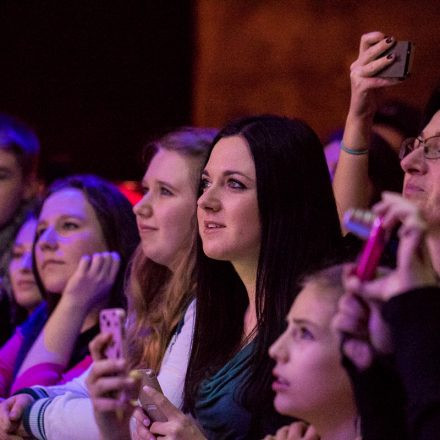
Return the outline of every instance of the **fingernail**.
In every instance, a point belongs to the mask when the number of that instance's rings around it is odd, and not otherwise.
[[[393,38],[391,37],[387,37],[386,39],[386,43],[390,44],[393,40]]]
[[[388,54],[386,58],[389,59],[391,59],[395,56],[393,55],[395,54],[392,53]]]

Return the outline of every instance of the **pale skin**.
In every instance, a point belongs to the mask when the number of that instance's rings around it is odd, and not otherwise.
[[[333,321],[333,328],[349,336],[343,346],[343,351],[359,369],[363,370],[371,365],[374,357],[374,353],[385,354],[392,352],[392,345],[389,335],[387,325],[382,318],[380,311],[381,305],[393,297],[411,289],[436,284],[436,273],[433,267],[427,243],[427,237],[429,233],[429,226],[418,207],[396,194],[384,193],[383,200],[374,207],[375,212],[384,217],[384,224],[386,228],[391,228],[398,222],[402,223],[399,229],[399,246],[397,256],[397,268],[371,281],[362,282],[352,273],[351,266],[348,266],[345,281],[346,291],[339,303],[339,309]]]
[[[58,261],[53,267],[48,284],[62,287],[61,299],[27,356],[18,374],[39,363],[50,362],[66,366],[79,333],[96,324],[98,316],[98,311],[107,300],[107,296],[119,270],[120,258],[117,253],[105,251],[106,246],[101,236],[101,231],[93,210],[79,190],[62,190],[50,205],[44,204],[37,229],[40,228],[40,238],[37,243],[37,265],[46,258]],[[23,411],[33,400],[31,396],[18,395],[10,397],[0,404],[0,432],[6,436],[21,431],[20,424]],[[66,212],[59,209],[67,204],[71,210],[66,217]],[[93,249],[104,251],[84,255],[81,253],[93,251]],[[48,271],[41,275],[43,283],[49,275]],[[60,203],[60,198],[65,199],[64,203]]]
[[[244,317],[243,342],[253,335],[256,325],[255,293],[256,275],[261,237],[256,189],[256,176],[255,167],[247,142],[240,136],[231,136],[220,140],[213,149],[202,176],[203,193],[198,202],[198,212],[199,232],[202,238],[204,252],[211,258],[230,261],[246,288],[249,301],[249,306]],[[205,439],[196,422],[176,408],[163,395],[146,386],[145,391],[168,417],[168,422],[155,422],[151,424],[143,412],[138,409],[133,413],[136,420],[136,439],[153,439],[157,436],[166,439],[192,440]],[[210,229],[215,225],[215,230]]]
[[[323,440],[353,440],[356,436],[356,409],[348,376],[340,362],[338,334],[331,331],[331,321],[335,313],[340,292],[334,288],[312,280],[306,284],[295,300],[287,317],[287,329],[270,347],[269,354],[277,362],[273,371],[274,377],[273,388],[276,393],[274,403],[276,410],[282,414],[302,419],[310,423],[314,429],[298,425],[277,433],[281,438],[292,430],[297,434],[287,438],[319,438]]]
[[[382,52],[392,46],[395,41],[393,37],[386,37],[382,32],[371,32],[361,37],[358,59],[350,67],[351,91],[351,97],[350,106],[346,121],[342,143],[347,147],[354,150],[363,150],[368,148],[371,138],[374,114],[377,108],[376,95],[381,88],[394,85],[399,83],[398,79],[380,78],[372,76],[385,67],[393,63],[394,57],[376,59]],[[350,208],[367,208],[372,189],[368,174],[368,154],[360,155],[352,155],[341,150],[333,181],[333,187],[339,215],[341,221],[345,212]]]
[[[196,199],[194,176],[201,165],[199,160],[175,152],[162,149],[153,158],[142,181],[144,196],[134,209],[140,234],[143,254],[152,260],[167,267],[172,271],[180,264],[182,257],[191,243],[194,226]],[[92,342],[90,347],[94,362],[87,384],[93,404],[96,419],[103,439],[113,439],[130,438],[129,420],[133,413],[133,399],[137,399],[139,383],[132,377],[127,377],[125,362],[105,359],[102,354],[105,347],[109,340],[109,335],[100,334]],[[146,419],[145,413],[138,407],[139,416],[142,421]],[[148,430],[144,424],[147,438],[155,438]],[[109,397],[109,392],[113,393],[119,398]],[[133,438],[138,434],[132,433]]]

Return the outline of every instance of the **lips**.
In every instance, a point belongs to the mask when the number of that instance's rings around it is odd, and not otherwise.
[[[407,183],[404,187],[403,195],[407,197],[412,195],[416,195],[424,192],[423,188],[415,184],[411,183]]]
[[[210,221],[204,221],[203,224],[204,228],[204,232],[214,232],[219,230],[220,229],[225,228],[225,225],[218,222]]]
[[[276,392],[281,392],[286,390],[290,388],[290,383],[280,375],[279,375],[274,369],[273,374],[275,376],[275,380],[272,384],[272,389]]]
[[[53,265],[58,265],[56,266],[63,265],[64,263],[64,262],[60,260],[55,260],[51,259],[49,260],[45,260],[42,265],[42,268],[43,270],[47,268],[48,266]]]
[[[139,232],[149,232],[158,230],[158,228],[149,225],[143,224],[139,224],[138,222],[138,228]]]
[[[34,287],[36,284],[34,280],[30,279],[21,279],[16,282],[17,287],[24,289]]]

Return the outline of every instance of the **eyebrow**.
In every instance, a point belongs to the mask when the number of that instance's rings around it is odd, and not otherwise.
[[[74,218],[80,220],[86,220],[86,217],[81,215],[75,214],[71,213],[73,214],[64,214],[60,216],[57,220],[64,220],[70,218]],[[38,221],[37,227],[38,226],[47,222],[45,219]]]
[[[315,328],[315,329],[322,330],[322,327],[315,323],[309,320],[305,319],[298,319],[294,318],[290,321],[297,325],[305,325],[303,324],[309,325]]]
[[[227,177],[228,176],[232,175],[237,174],[251,181],[254,180],[245,174],[239,171],[233,170],[225,170],[222,174]],[[202,175],[210,176],[209,175],[209,173],[206,169],[202,171]]]
[[[155,183],[158,183],[160,185],[164,185],[169,187],[175,191],[177,192],[178,190],[177,188],[168,182],[163,181],[159,180],[155,181]],[[148,186],[148,185],[147,181],[143,180],[142,179],[141,185],[144,186]]]

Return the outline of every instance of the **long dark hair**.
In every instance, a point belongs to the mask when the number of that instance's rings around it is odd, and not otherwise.
[[[124,276],[126,267],[130,257],[139,241],[138,233],[135,219],[130,202],[114,185],[94,175],[74,175],[56,181],[49,187],[41,204],[41,208],[44,203],[52,194],[65,189],[73,188],[81,191],[94,210],[101,228],[103,236],[109,251],[115,251],[119,253],[121,260],[120,268],[114,284],[109,296],[108,307],[125,307],[126,301],[123,292]],[[38,242],[38,235],[34,243],[33,262],[34,274],[41,291],[45,293],[49,306],[49,310],[53,309],[59,299],[59,295],[52,295],[46,291],[36,268],[35,259],[35,246]]]
[[[215,138],[211,150],[221,138],[238,135],[244,137],[248,144],[255,164],[257,184],[257,195],[262,234],[256,285],[257,333],[252,365],[248,380],[241,389],[239,399],[252,413],[256,436],[260,431],[257,426],[273,414],[273,393],[270,386],[273,363],[267,355],[268,348],[284,329],[286,316],[294,298],[299,290],[298,280],[301,275],[319,266],[327,256],[339,246],[341,235],[335,202],[322,146],[316,134],[308,125],[300,120],[270,115],[265,115],[240,119],[227,125]],[[241,347],[244,314],[249,302],[244,285],[230,263],[205,257],[199,237],[197,257],[197,303],[196,322],[192,350],[185,382],[184,409],[192,412],[200,384],[228,361]]]

